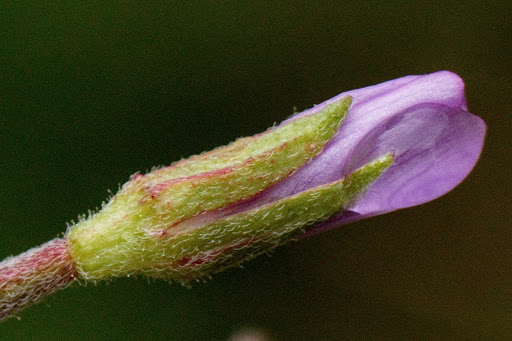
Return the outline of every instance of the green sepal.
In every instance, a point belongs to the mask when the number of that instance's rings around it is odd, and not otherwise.
[[[317,155],[336,133],[350,105],[350,98],[346,98],[328,106],[318,113],[300,118],[256,136],[240,139],[229,145],[176,163],[145,175],[138,174],[132,177],[101,211],[71,227],[67,234],[70,252],[82,277],[91,280],[141,273],[157,277],[173,278],[182,281],[207,275],[212,271],[230,266],[223,261],[214,261],[203,266],[186,266],[187,258],[211,257],[212,252],[237,247],[239,241],[232,238],[251,232],[245,229],[246,224],[240,223],[240,230],[230,235],[226,226],[233,226],[235,219],[252,219],[253,211],[241,213],[245,218],[238,214],[212,221],[201,219],[232,204],[249,198],[289,175]],[[297,213],[283,219],[292,221],[278,234],[284,236],[296,232],[341,210],[324,204],[325,212],[310,209],[307,205],[322,208],[313,201],[303,202],[295,195],[290,202],[276,202],[271,205],[287,205],[303,206],[304,212],[315,213],[314,217],[305,216],[298,220],[294,220]],[[253,251],[243,253],[243,257],[234,252],[232,265],[269,249],[268,243],[279,245],[278,239],[272,240],[256,232],[259,241],[247,246]],[[347,203],[354,200],[372,180],[363,178],[362,173],[351,182],[349,194],[342,202]],[[318,188],[318,193],[309,191],[302,193],[307,197],[336,191]],[[278,212],[282,208],[275,206],[276,211],[267,205],[256,210],[267,209],[271,212]],[[216,246],[214,241],[225,242],[225,247]],[[370,169],[379,169],[373,166],[363,172],[368,176]],[[244,235],[242,243],[246,243],[248,235]],[[205,238],[211,238],[210,242],[204,244]]]
[[[345,117],[352,99],[347,97],[337,102],[333,103],[317,114],[297,119],[261,134],[238,140],[231,144],[180,162],[175,165],[158,170],[147,175],[147,179],[141,179],[146,185],[154,206],[163,221],[168,224],[176,224],[199,213],[209,211],[223,207],[255,195],[294,172],[323,150],[324,146],[336,133]]]
[[[257,208],[220,219],[199,228],[190,228],[166,239],[169,245],[162,263],[154,265],[147,274],[152,276],[176,280],[182,282],[209,277],[213,273],[238,265],[242,262],[253,258],[289,241],[307,229],[337,214],[354,204],[365,191],[394,161],[393,154],[387,154],[361,167],[343,179],[307,190],[286,198]]]

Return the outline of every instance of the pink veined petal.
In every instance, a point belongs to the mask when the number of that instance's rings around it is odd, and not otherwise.
[[[345,223],[403,208],[421,204],[441,196],[455,187],[467,176],[477,161],[482,150],[486,127],[481,119],[467,112],[463,81],[456,75],[446,70],[423,76],[409,76],[361,89],[345,92],[299,115],[307,115],[318,111],[331,102],[348,95],[353,96],[353,105],[338,134],[318,157],[291,176],[264,193],[265,201],[285,197],[315,186],[336,180],[377,157],[387,153],[394,153],[396,161],[369,189],[357,204],[348,211],[318,226],[315,231],[335,227]]]

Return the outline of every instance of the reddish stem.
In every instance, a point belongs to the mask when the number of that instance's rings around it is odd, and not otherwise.
[[[31,304],[35,303],[44,297],[54,292],[71,284],[75,280],[78,275],[72,258],[68,251],[66,239],[55,239],[37,247],[29,250],[17,256],[6,259],[0,263],[0,321],[11,316],[16,312]]]

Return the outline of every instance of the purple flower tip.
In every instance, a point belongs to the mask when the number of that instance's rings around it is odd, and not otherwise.
[[[376,158],[387,153],[394,153],[395,162],[368,190],[356,204],[344,213],[325,222],[305,234],[311,234],[357,220],[424,203],[444,195],[460,183],[470,172],[476,163],[482,150],[486,129],[483,120],[467,111],[463,80],[457,75],[447,70],[425,75],[404,77],[376,85],[343,93],[289,119],[318,112],[327,105],[345,96],[352,96],[353,103],[349,113],[338,133],[318,157],[281,183],[268,191],[270,196],[284,197],[318,185],[334,181]]]

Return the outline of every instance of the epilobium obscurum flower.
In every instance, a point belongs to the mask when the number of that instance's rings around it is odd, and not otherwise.
[[[135,174],[99,212],[69,228],[64,238],[55,240],[0,263],[0,320],[46,295],[79,279],[91,281],[134,274],[174,280],[184,283],[202,278],[268,251],[296,237],[304,236],[359,219],[423,203],[442,195],[457,185],[470,172],[481,152],[486,128],[482,120],[466,111],[462,80],[450,72],[439,72],[430,75],[405,77],[370,87],[347,92],[287,120],[280,125],[261,134],[238,140],[233,143],[145,174]]]

